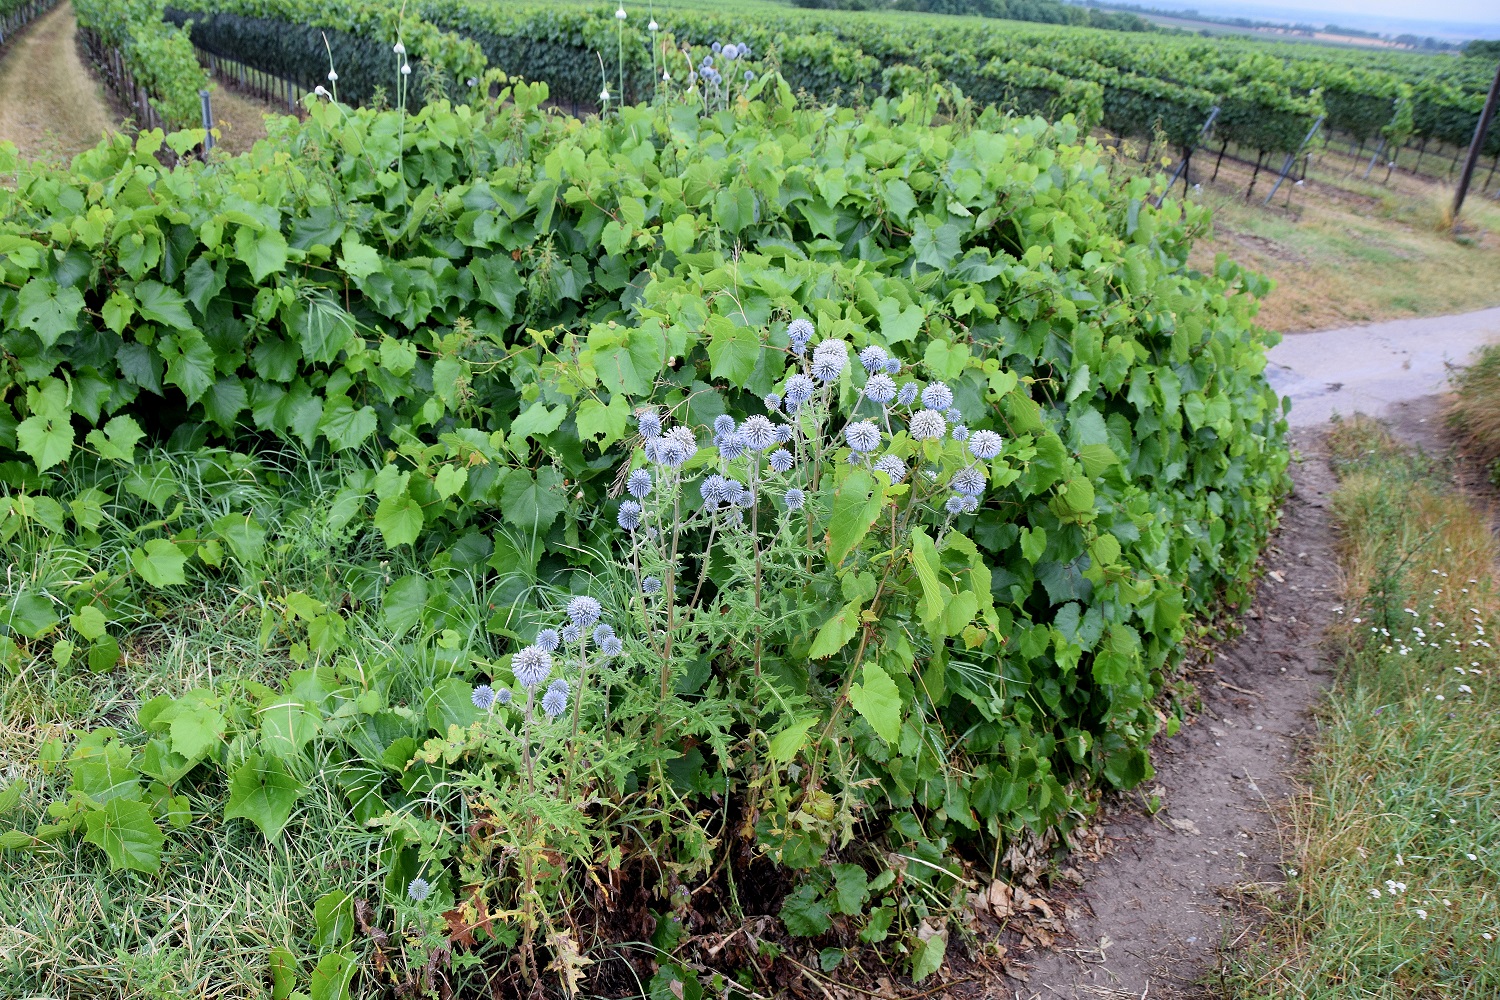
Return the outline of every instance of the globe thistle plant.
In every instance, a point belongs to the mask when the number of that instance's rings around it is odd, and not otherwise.
[[[430,896],[433,886],[424,878],[418,875],[409,882],[407,889],[407,895],[414,902],[419,903],[423,902]]]
[[[566,612],[571,623],[582,629],[586,629],[598,622],[602,613],[602,608],[599,601],[589,596],[578,596],[571,599],[567,605]]]
[[[568,705],[568,692],[564,689],[554,688],[547,689],[541,700],[541,707],[551,721],[566,713]]]
[[[627,499],[620,506],[617,516],[617,522],[621,528],[628,532],[634,532],[641,524],[643,510],[641,504]]]
[[[909,428],[912,437],[918,440],[933,440],[940,439],[946,434],[946,423],[942,414],[936,410],[926,409],[918,412],[911,417]]]
[[[713,420],[713,430],[716,437],[720,437],[732,434],[737,430],[737,424],[733,417],[726,414],[721,414]]]
[[[642,593],[648,596],[653,595],[661,591],[662,584],[659,578],[652,576],[648,576],[641,580],[640,588]]]
[[[799,405],[810,399],[816,390],[815,384],[811,378],[803,374],[796,374],[789,378],[784,388],[784,394],[787,404]]]
[[[643,438],[649,440],[659,437],[662,431],[662,424],[660,416],[653,410],[645,409],[637,413],[637,422],[638,430]]]
[[[637,469],[631,472],[626,482],[626,490],[632,496],[638,499],[643,499],[650,494],[653,484],[652,475],[645,469]]]
[[[768,462],[772,470],[779,474],[784,474],[790,471],[795,465],[795,460],[792,454],[783,447],[768,455]]]
[[[951,433],[952,439],[958,442],[964,442],[969,436],[969,429],[963,425],[957,425],[952,428]]]
[[[765,451],[776,444],[776,434],[774,426],[767,417],[760,415],[753,415],[744,421],[742,432],[751,447],[758,451]]]
[[[784,504],[789,511],[798,511],[804,506],[805,500],[805,495],[802,489],[793,487],[787,490],[784,496]]]
[[[869,376],[864,389],[865,396],[875,402],[882,405],[890,403],[897,395],[897,388],[890,376],[884,373],[880,373]]]
[[[980,496],[984,491],[986,483],[983,473],[977,468],[972,465],[959,470],[955,473],[950,482],[950,486],[956,493],[968,496]]]
[[[932,382],[922,389],[921,396],[924,407],[931,410],[944,411],[953,405],[954,398],[951,389],[945,384],[941,382]]]
[[[497,701],[497,695],[493,688],[488,684],[475,686],[471,694],[471,702],[477,710],[488,712]]]
[[[915,382],[907,382],[901,386],[897,396],[897,401],[900,406],[910,406],[916,399],[918,392],[918,388]]]
[[[554,651],[558,648],[560,641],[560,637],[558,631],[552,628],[547,628],[540,631],[534,640],[533,644],[550,653]]]
[[[867,453],[873,451],[879,446],[881,438],[880,432],[874,423],[866,420],[846,425],[845,430],[846,440],[852,450],[861,453]]]
[[[893,484],[899,484],[904,481],[907,473],[907,468],[904,462],[896,455],[886,454],[873,463],[873,468],[886,474],[891,480]]]
[[[973,433],[968,442],[968,449],[973,456],[982,461],[988,461],[998,456],[1003,449],[1003,441],[999,434],[989,430],[981,430]]]
[[[537,645],[533,645],[523,648],[512,657],[512,670],[518,684],[527,689],[535,689],[543,683],[551,672],[553,663],[551,654]]]
[[[847,365],[848,357],[848,346],[844,341],[834,339],[821,341],[814,349],[811,371],[815,379],[827,384],[837,380]]]
[[[861,364],[865,371],[871,374],[884,371],[889,358],[884,349],[877,345],[869,345],[861,350],[858,356]]]

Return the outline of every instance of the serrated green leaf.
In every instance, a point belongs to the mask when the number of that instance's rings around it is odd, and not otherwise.
[[[562,475],[552,468],[547,467],[538,471],[535,480],[526,469],[513,470],[506,478],[502,486],[502,510],[505,521],[526,532],[544,533],[567,506],[567,498],[562,489]]]
[[[83,291],[75,287],[61,288],[52,278],[32,277],[21,289],[17,297],[15,319],[19,327],[34,330],[45,347],[51,347],[65,334],[77,328],[77,317],[84,305]]]
[[[888,743],[895,743],[899,739],[901,724],[901,699],[899,690],[892,679],[879,665],[866,662],[863,667],[863,684],[855,683],[849,686],[849,702],[879,736]]]
[[[864,538],[886,504],[883,490],[869,471],[861,468],[853,471],[839,485],[834,497],[828,532],[828,550],[831,564],[838,565]]]
[[[280,695],[267,699],[258,711],[263,748],[269,753],[279,757],[289,757],[299,754],[307,743],[316,737],[322,728],[317,716],[307,711],[301,702],[288,696]]]
[[[16,426],[16,440],[19,448],[33,459],[40,472],[67,460],[74,446],[74,435],[70,420],[67,386],[59,379],[47,377],[26,390],[27,407],[31,415]]]
[[[189,760],[200,758],[222,741],[228,724],[222,713],[207,705],[200,702],[183,708],[174,714],[169,727],[172,751]]]
[[[89,811],[85,816],[86,833],[85,840],[100,847],[109,858],[112,870],[128,869],[149,874],[159,870],[161,851],[165,838],[146,805],[136,801],[116,797],[105,803],[101,808]]]
[[[419,622],[429,596],[427,579],[419,576],[409,575],[394,580],[387,588],[383,597],[381,616],[384,623],[396,637],[403,636]]]
[[[414,543],[420,535],[424,522],[422,506],[406,492],[380,501],[373,519],[374,525],[381,533],[387,547],[393,549],[401,545]]]
[[[822,659],[833,655],[843,648],[858,632],[863,604],[862,600],[854,600],[847,603],[820,627],[809,650],[808,655],[810,659]]]
[[[23,590],[11,599],[0,622],[27,639],[37,639],[49,632],[61,619],[55,603],[45,595],[32,590]]]
[[[213,522],[213,530],[228,546],[242,566],[249,568],[257,566],[263,556],[266,532],[251,514],[231,514],[222,516]]]
[[[549,407],[537,401],[521,412],[513,422],[508,436],[510,440],[519,441],[529,438],[539,440],[557,430],[567,414],[567,408],[561,405]]]
[[[767,754],[772,761],[781,764],[790,763],[803,747],[806,736],[810,728],[819,718],[815,715],[805,715],[791,723],[782,731],[770,739]]]
[[[236,258],[246,265],[257,284],[263,283],[269,275],[284,268],[288,258],[288,243],[278,230],[257,231],[245,226],[240,226],[235,238],[234,249]]]
[[[186,309],[186,300],[176,291],[152,279],[138,282],[134,289],[135,306],[142,318],[181,330],[193,330],[193,323]]]
[[[945,956],[948,934],[946,927],[924,939],[919,936],[912,955],[912,978],[914,982],[919,982],[938,970],[942,965]]]
[[[101,458],[133,464],[135,446],[145,435],[133,418],[125,415],[119,415],[109,420],[102,429],[96,429],[89,432],[85,439]]]
[[[607,406],[593,397],[580,404],[575,419],[580,438],[597,442],[601,451],[605,451],[627,434],[630,405],[622,393],[614,393]]]
[[[761,340],[757,330],[748,326],[735,324],[726,317],[715,315],[710,318],[708,325],[709,340],[708,347],[712,377],[724,379],[736,387],[743,387],[753,374],[762,350]]]
[[[377,429],[377,417],[374,408],[370,406],[357,407],[346,397],[340,396],[328,401],[318,427],[336,451],[352,449],[364,443]]]
[[[243,818],[255,824],[269,841],[276,842],[286,824],[297,801],[306,791],[305,785],[290,774],[279,757],[253,754],[229,777],[230,796],[225,811],[225,819]]]
[[[339,266],[346,274],[356,279],[363,279],[384,270],[379,253],[373,248],[359,243],[352,234],[346,234],[343,239],[341,253],[338,259]]]
[[[160,341],[159,346],[168,363],[164,381],[179,388],[190,403],[195,403],[214,385],[216,377],[214,352],[200,333],[195,330],[187,330]]]
[[[138,576],[153,587],[161,588],[185,583],[184,569],[188,559],[173,542],[167,539],[156,538],[149,541],[143,546],[133,550],[131,556],[132,567]]]

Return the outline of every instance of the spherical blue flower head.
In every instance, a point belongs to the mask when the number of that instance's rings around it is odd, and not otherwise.
[[[776,440],[778,444],[785,445],[791,442],[794,436],[794,430],[790,424],[778,424],[775,429],[776,431]]]
[[[649,596],[658,593],[662,588],[661,580],[653,576],[648,576],[641,581],[641,589],[642,593]]]
[[[904,462],[895,455],[887,454],[875,462],[873,467],[877,470],[886,473],[894,484],[902,483],[908,471]]]
[[[732,461],[741,456],[751,444],[745,433],[737,431],[720,437],[716,440],[720,453],[720,457],[726,461]]]
[[[810,321],[804,318],[797,318],[790,322],[786,331],[791,344],[800,352],[807,344],[815,332],[815,327]]]
[[[582,635],[582,630],[576,625],[572,624],[568,624],[561,629],[561,638],[564,644],[570,645],[578,642]]]
[[[958,423],[963,420],[963,413],[955,406],[948,408],[945,412],[945,417],[951,422]]]
[[[848,346],[844,341],[835,339],[821,341],[813,350],[812,375],[825,384],[835,381],[846,367],[848,359]]]
[[[950,514],[956,515],[964,511],[965,496],[956,493],[949,496],[945,503],[945,510]]]
[[[603,656],[612,658],[623,654],[623,643],[617,636],[611,635],[600,642],[600,651]]]
[[[912,437],[918,440],[934,440],[942,438],[946,432],[946,423],[942,414],[936,410],[924,409],[914,414],[910,419],[909,427]]]
[[[742,492],[746,492],[744,485],[733,479],[727,479],[725,485],[726,491],[725,502],[731,504],[738,504],[739,498]]]
[[[621,503],[617,516],[617,521],[620,527],[629,532],[633,532],[640,526],[642,517],[642,508],[640,504],[632,500],[628,500]]]
[[[496,693],[496,702],[502,706],[510,704],[513,699],[513,692],[508,688],[502,688]]]
[[[661,459],[658,446],[661,440],[658,436],[657,438],[649,438],[644,441],[643,452],[648,462],[657,464],[661,464]]]
[[[646,497],[652,490],[653,482],[651,474],[645,469],[636,469],[627,477],[626,488],[627,492],[638,499]]]
[[[739,51],[737,46],[732,43],[721,48],[721,54],[728,60],[733,60],[738,57]]]
[[[638,429],[643,438],[648,440],[656,438],[661,434],[662,428],[661,418],[654,410],[643,410],[637,414]]]
[[[952,478],[950,485],[954,492],[968,496],[980,496],[984,491],[986,484],[985,475],[977,467],[969,466],[958,471]]]
[[[729,500],[732,495],[728,480],[722,475],[716,473],[704,479],[700,485],[700,493],[706,504],[712,509]]]
[[[587,629],[600,619],[602,612],[602,608],[599,601],[589,596],[578,596],[571,599],[567,607],[566,612],[571,622],[582,629]]]
[[[734,433],[737,428],[735,420],[730,416],[726,414],[721,414],[715,418],[713,425],[713,429],[716,436],[724,436]]]
[[[568,700],[568,695],[566,691],[557,689],[549,689],[543,696],[541,700],[541,706],[549,719],[555,719],[567,712]]]
[[[750,509],[756,505],[757,499],[754,491],[747,488],[742,488],[735,499],[736,506],[743,509]]]
[[[592,636],[596,644],[602,644],[605,638],[611,637],[615,635],[614,629],[607,624],[601,623],[596,626],[592,632]]]
[[[407,894],[412,901],[420,903],[426,900],[432,892],[432,885],[422,877],[418,876],[412,879],[408,885]]]
[[[771,393],[765,396],[763,400],[765,406],[770,412],[775,412],[780,409],[782,398],[779,394]]]
[[[806,375],[801,373],[791,376],[784,388],[785,401],[789,404],[799,405],[810,399],[816,390],[816,386],[812,379]]]
[[[768,459],[770,467],[774,472],[783,474],[791,470],[795,463],[794,457],[786,449],[782,448],[771,453]]]
[[[481,711],[487,711],[496,703],[497,697],[496,693],[490,685],[480,685],[473,688],[471,695],[471,702],[475,708]]]
[[[910,406],[917,396],[918,392],[918,388],[915,382],[908,382],[903,384],[900,389],[897,398],[898,405],[906,406]]]
[[[952,406],[954,399],[952,391],[947,385],[941,382],[933,382],[922,389],[921,396],[924,408],[940,411],[944,411]]]
[[[523,648],[512,657],[512,670],[517,682],[523,687],[533,689],[541,685],[550,673],[552,668],[552,658],[551,653],[535,645]]]
[[[570,685],[565,679],[559,678],[552,681],[548,686],[548,692],[559,692],[566,697],[570,692]]]
[[[720,53],[722,50],[722,45],[719,41],[715,41],[711,44],[711,48],[714,53]]]
[[[973,433],[968,442],[969,451],[978,459],[985,461],[995,458],[1003,449],[1003,440],[998,433],[988,430],[981,430]]]
[[[972,514],[977,511],[979,504],[978,498],[973,496],[965,496],[963,499],[963,512],[967,514]]]
[[[786,491],[784,498],[784,502],[787,509],[791,511],[796,511],[801,509],[805,502],[805,495],[802,489],[796,488],[791,488]]]
[[[858,355],[861,364],[867,373],[872,373],[883,371],[889,359],[884,349],[877,345],[869,345],[860,351]]]
[[[864,389],[864,395],[875,402],[883,405],[887,404],[897,396],[897,389],[893,380],[886,374],[880,373],[869,376]]]
[[[556,650],[560,642],[560,637],[557,629],[547,628],[539,632],[534,640],[534,644],[549,653]]]
[[[902,367],[900,360],[893,357],[888,359],[886,367],[886,374],[893,376],[899,374]]]
[[[969,429],[963,425],[959,425],[952,428],[951,432],[951,436],[955,441],[962,442],[966,440],[969,436]]]
[[[753,71],[747,69],[744,71],[743,76],[744,81],[748,83],[753,81],[755,79],[755,75]]]
[[[862,421],[845,426],[845,432],[846,441],[855,452],[866,453],[873,451],[879,446],[881,437],[879,429],[871,421]]]
[[[697,443],[693,432],[687,427],[678,426],[664,432],[657,445],[657,459],[659,463],[674,468],[679,468],[697,453]]]
[[[776,441],[775,427],[767,417],[757,414],[746,419],[742,427],[742,432],[751,447],[758,451],[764,451],[775,445]]]

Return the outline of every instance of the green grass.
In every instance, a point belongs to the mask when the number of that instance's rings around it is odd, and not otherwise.
[[[1449,489],[1441,467],[1398,446],[1377,426],[1361,420],[1337,428],[1332,439],[1342,483],[1334,499],[1346,581],[1346,603],[1329,640],[1343,668],[1324,709],[1301,800],[1291,810],[1293,837],[1284,886],[1258,942],[1236,961],[1230,984],[1233,997],[1451,999],[1500,996],[1500,677],[1500,659],[1489,645],[1500,619],[1494,544],[1484,514]]]
[[[184,782],[194,818],[190,829],[169,836],[160,876],[111,871],[103,852],[75,836],[30,852],[0,851],[0,996],[91,998],[268,997],[267,954],[276,944],[310,956],[310,916],[318,896],[336,888],[367,896],[378,895],[380,832],[356,826],[342,794],[331,782],[314,779],[279,843],[271,844],[241,820],[223,821],[222,783]],[[209,521],[227,511],[251,509],[275,531],[265,579],[242,579],[219,593],[133,597],[126,611],[121,664],[108,674],[93,674],[77,662],[59,668],[49,656],[30,659],[18,675],[0,670],[0,767],[7,783],[20,781],[25,790],[18,810],[0,818],[0,829],[34,829],[45,803],[62,796],[67,777],[39,765],[36,751],[49,736],[71,737],[96,726],[114,726],[133,738],[136,708],[150,697],[236,681],[275,682],[295,668],[282,647],[263,648],[258,637],[261,609],[273,595],[295,587],[319,594],[347,587],[379,565],[374,555],[332,539],[326,515],[342,470],[294,455],[272,456],[246,468],[222,451],[213,456],[153,454],[182,486],[179,524]],[[118,489],[120,499],[106,506],[101,544],[85,549],[42,530],[26,529],[6,543],[12,571],[0,582],[0,607],[25,583],[61,600],[74,584],[110,567],[126,524],[144,521],[146,506]],[[328,761],[314,760],[308,771],[321,776]]]

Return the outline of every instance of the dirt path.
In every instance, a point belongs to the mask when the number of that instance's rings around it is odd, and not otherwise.
[[[1289,419],[1292,427],[1313,427],[1325,423],[1334,413],[1349,415],[1357,411],[1378,417],[1388,416],[1392,405],[1442,392],[1452,365],[1464,363],[1480,345],[1500,341],[1500,307],[1458,315],[1402,320],[1357,327],[1288,336],[1269,352],[1268,378],[1279,393],[1293,397],[1293,407]]]
[[[1013,994],[1020,998],[1191,997],[1204,995],[1199,984],[1234,931],[1234,889],[1246,883],[1282,883],[1275,808],[1292,789],[1286,775],[1294,769],[1298,742],[1312,729],[1308,708],[1332,673],[1317,651],[1322,632],[1337,605],[1337,565],[1327,507],[1335,481],[1321,449],[1321,432],[1302,432],[1294,437],[1301,459],[1293,465],[1294,492],[1285,506],[1281,528],[1264,558],[1268,569],[1239,638],[1221,648],[1213,664],[1191,676],[1203,701],[1196,717],[1176,738],[1160,740],[1154,750],[1157,775],[1140,791],[1160,797],[1161,807],[1154,817],[1129,804],[1108,818],[1109,857],[1084,871],[1084,887],[1072,898],[1058,895],[1073,913],[1071,947],[1035,957],[1028,983]]]
[[[104,133],[115,129],[116,123],[95,79],[82,62],[75,42],[76,22],[70,3],[64,3],[33,23],[0,59],[0,139],[15,143],[23,157],[36,158],[50,155],[69,157],[96,144]]]

